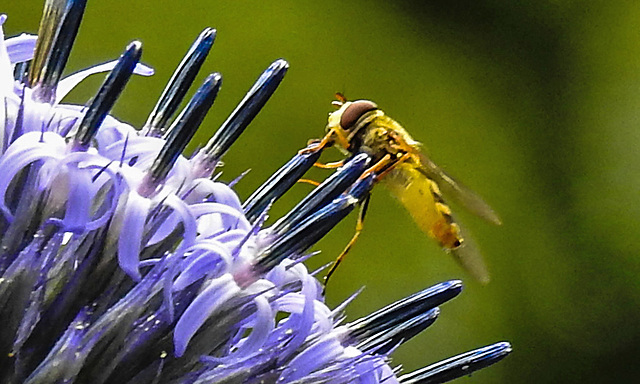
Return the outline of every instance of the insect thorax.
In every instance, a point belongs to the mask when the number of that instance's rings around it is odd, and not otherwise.
[[[362,130],[363,134],[360,140],[362,149],[368,152],[374,157],[374,161],[378,161],[383,157],[388,154],[393,158],[399,157],[406,153],[406,146],[399,142],[398,137],[402,141],[407,134],[397,122],[385,115],[377,117],[370,122],[366,128]]]

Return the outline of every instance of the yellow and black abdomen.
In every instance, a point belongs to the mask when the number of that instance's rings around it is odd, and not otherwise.
[[[458,225],[453,222],[450,209],[442,200],[437,184],[418,171],[415,165],[406,162],[397,165],[383,178],[382,182],[405,207],[422,231],[437,241],[442,247],[452,250],[458,248],[463,242]]]

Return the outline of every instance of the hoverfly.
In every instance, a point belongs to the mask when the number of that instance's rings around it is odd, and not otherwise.
[[[366,171],[365,176],[374,171],[378,178],[405,207],[421,230],[439,243],[445,251],[451,254],[462,267],[476,279],[484,283],[489,282],[489,274],[480,254],[473,244],[465,242],[459,226],[452,217],[451,210],[444,200],[443,195],[450,197],[476,215],[494,224],[501,224],[500,218],[483,199],[450,177],[421,151],[421,144],[413,139],[400,124],[385,114],[374,102],[367,100],[348,101],[342,94],[336,94],[337,101],[332,102],[339,109],[329,114],[325,136],[300,152],[321,150],[334,145],[348,157],[364,152],[371,156],[373,165]],[[362,202],[355,234],[345,249],[334,262],[325,279],[325,285],[362,231],[364,218],[369,201],[368,197]],[[341,165],[344,161],[316,165],[322,168],[333,168]]]

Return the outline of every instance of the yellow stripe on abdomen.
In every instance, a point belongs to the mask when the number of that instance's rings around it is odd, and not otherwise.
[[[460,235],[458,225],[453,222],[450,209],[441,199],[440,192],[436,183],[425,176],[410,164],[404,163],[398,165],[384,177],[382,181],[391,192],[406,208],[420,229],[425,233],[436,240],[443,248],[454,249],[460,246],[463,240]]]

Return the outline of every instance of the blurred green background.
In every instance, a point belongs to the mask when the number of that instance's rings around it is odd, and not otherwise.
[[[518,2],[502,0],[450,1],[226,1],[90,1],[68,68],[71,72],[116,57],[132,38],[144,43],[143,61],[156,68],[153,78],[134,78],[113,114],[139,127],[190,43],[205,25],[217,28],[219,34],[202,76],[217,70],[225,76],[222,90],[197,142],[206,141],[262,71],[274,58],[285,57],[292,67],[277,93],[227,156],[223,179],[230,180],[249,167],[252,171],[236,188],[243,199],[309,139],[321,137],[334,92],[341,91],[351,98],[370,98],[408,129],[437,163],[480,194],[502,215],[503,227],[494,227],[464,213],[457,213],[480,244],[492,274],[492,282],[484,287],[472,281],[431,240],[418,231],[405,211],[380,187],[375,190],[364,233],[330,285],[327,299],[333,307],[364,284],[367,288],[349,308],[350,320],[444,279],[463,278],[467,287],[461,296],[442,307],[440,319],[428,330],[395,352],[393,362],[411,370],[458,353],[497,341],[510,340],[515,352],[503,362],[458,382],[489,383],[569,383],[636,382],[640,371],[636,362],[640,354],[640,244],[639,240],[640,140],[640,5],[634,1],[540,1]],[[0,10],[10,15],[4,30],[10,36],[23,31],[36,32],[42,6],[40,0],[4,1]],[[313,269],[335,258],[353,233],[355,214],[318,245],[324,252],[309,263]],[[273,208],[273,216],[279,216],[311,189],[308,185],[299,185]],[[82,85],[70,100],[83,104],[101,81],[101,75]],[[329,151],[325,160],[338,159],[338,152]],[[317,179],[329,173],[318,170],[312,174]]]

